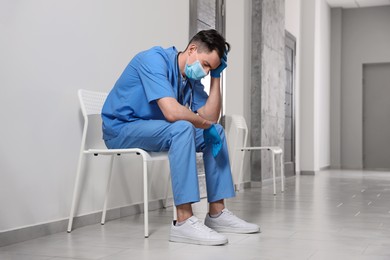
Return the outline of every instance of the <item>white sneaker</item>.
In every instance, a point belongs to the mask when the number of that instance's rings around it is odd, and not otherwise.
[[[187,219],[185,223],[179,226],[172,224],[170,234],[169,240],[172,242],[177,242],[194,244],[203,245],[221,245],[225,244],[229,241],[225,236],[220,234],[204,225],[199,219],[193,216]]]
[[[241,219],[236,216],[226,208],[222,210],[222,214],[215,218],[210,217],[207,213],[205,220],[205,225],[214,230],[218,232],[240,233],[244,234],[253,233],[259,232],[260,230],[259,226],[255,224],[249,223]]]

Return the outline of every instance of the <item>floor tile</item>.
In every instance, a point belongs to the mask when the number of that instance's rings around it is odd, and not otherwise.
[[[250,188],[238,192],[236,197],[226,202],[227,207],[239,217],[260,225],[262,233],[252,234],[226,234],[229,240],[229,244],[222,246],[200,246],[169,242],[168,240],[173,211],[172,207],[151,211],[149,215],[150,235],[146,240],[143,236],[143,214],[134,215],[107,222],[104,226],[97,224],[75,229],[71,234],[64,232],[0,248],[0,260],[67,260],[94,259],[105,260],[150,259],[176,259],[183,258],[187,260],[229,259],[240,260],[265,259],[297,259],[301,260],[340,259],[376,260],[390,259],[390,178],[390,172],[339,170],[324,170],[313,176],[298,176],[286,179],[286,189],[284,193],[272,194],[272,186]],[[194,213],[199,219],[203,220],[207,211],[207,201],[203,198],[199,203],[193,205]]]
[[[0,252],[0,259],[3,260],[50,260],[51,258],[47,256],[34,256],[27,254],[22,254],[15,252]]]

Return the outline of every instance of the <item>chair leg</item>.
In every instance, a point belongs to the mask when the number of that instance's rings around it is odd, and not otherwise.
[[[176,221],[177,219],[177,209],[174,203],[173,206],[173,220]]]
[[[163,207],[166,208],[167,208],[167,204],[169,195],[170,187],[172,186],[171,183],[171,177],[169,173],[168,181],[167,182],[165,194],[165,198],[163,203]]]
[[[78,189],[79,191],[79,184],[81,177],[81,168],[83,164],[84,159],[84,155],[81,151],[79,158],[79,162],[78,163],[76,177],[73,193],[71,208],[68,224],[67,232],[70,233],[72,229],[73,220],[75,212],[76,204],[78,200],[79,194]]]
[[[143,163],[143,174],[144,192],[144,234],[145,238],[148,238],[149,234],[148,221],[148,181],[147,166],[147,162],[144,158]]]
[[[245,155],[245,151],[242,151],[241,156],[240,164],[240,168],[238,177],[236,187],[235,186],[237,193],[240,189],[241,182],[242,184],[243,182],[243,171]]]
[[[281,165],[281,191],[284,192],[284,176],[285,178],[284,173],[284,160],[283,151],[280,155]]]
[[[169,175],[166,191],[166,193],[164,203],[164,208],[167,208],[167,203],[170,189],[168,188],[171,187],[172,187],[171,182],[171,175]],[[174,203],[174,201],[172,205],[173,207],[173,220],[177,220],[177,216],[176,207]]]
[[[102,214],[101,223],[103,225],[105,224],[106,214],[108,200],[111,183],[112,171],[114,159],[115,158],[114,155],[111,155],[109,173],[107,182],[105,198],[104,203]]]
[[[275,155],[273,151],[271,151],[272,159],[272,164],[273,180],[273,194],[276,195],[276,187],[275,172]]]

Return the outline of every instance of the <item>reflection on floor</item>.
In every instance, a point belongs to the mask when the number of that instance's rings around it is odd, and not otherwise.
[[[8,246],[0,248],[0,259],[7,260],[26,259],[30,260],[91,259],[111,260],[128,259],[184,259],[188,260],[225,259],[339,259],[390,259],[390,172],[330,170],[321,172],[314,176],[299,176],[287,179],[285,193],[272,196],[272,186],[247,189],[238,193],[236,197],[227,202],[228,208],[237,215],[261,226],[262,233],[249,235],[227,234],[229,241],[228,245],[215,247],[190,245],[168,242],[168,236],[172,213],[172,208],[150,211],[150,238],[143,239],[143,215],[136,215],[108,222],[103,226],[98,224],[76,229],[71,234],[61,233]],[[206,201],[195,204],[195,214],[202,220],[206,213]]]

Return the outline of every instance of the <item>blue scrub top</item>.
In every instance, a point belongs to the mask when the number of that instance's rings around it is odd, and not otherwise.
[[[161,98],[166,97],[172,97],[176,99],[183,105],[190,105],[190,109],[195,112],[204,105],[208,97],[200,80],[183,79],[178,69],[177,60],[178,53],[175,47],[165,49],[161,47],[154,47],[136,55],[129,63],[109,94],[102,109],[103,131],[103,139],[108,140],[116,137],[119,133],[121,129],[126,123],[141,119],[146,120],[152,119],[157,120],[166,120],[156,101]]]

